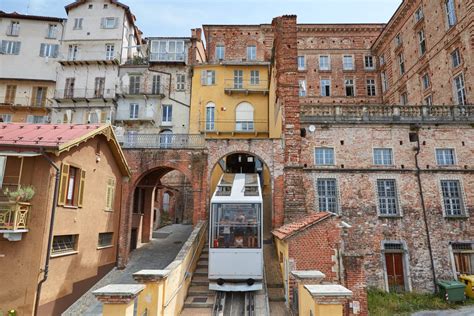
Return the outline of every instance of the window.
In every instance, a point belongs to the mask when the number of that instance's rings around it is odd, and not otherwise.
[[[77,247],[78,235],[63,235],[59,236],[54,236],[53,241],[53,243],[51,253],[52,255],[68,253],[76,251]]]
[[[250,84],[253,85],[258,85],[260,84],[260,80],[259,71],[257,70],[251,70],[251,77]]]
[[[254,108],[251,104],[246,102],[241,102],[236,108],[236,131],[244,132],[253,131],[254,129]]]
[[[16,93],[17,87],[16,85],[7,85],[6,88],[5,100],[3,101],[7,104],[14,104],[15,102]]]
[[[172,130],[166,129],[160,132],[160,148],[169,148],[172,146],[173,138]]]
[[[73,29],[76,30],[82,29],[83,19],[84,18],[75,18],[74,21],[74,25]]]
[[[224,45],[217,45],[215,55],[216,53],[216,59],[219,60],[224,60],[225,58],[225,49]]]
[[[454,258],[455,270],[457,275],[464,274],[470,275],[474,274],[474,251],[472,243],[464,242],[458,242],[451,245]]]
[[[428,90],[426,89],[430,88],[430,77],[428,73],[425,73],[422,77],[422,85],[424,90]]]
[[[132,102],[129,106],[129,110],[130,116],[129,114],[130,119],[138,119],[139,115],[139,104],[133,103]]]
[[[40,52],[39,56],[42,57],[46,57],[57,58],[59,49],[59,45],[55,44],[47,44],[43,43],[41,44],[40,45]]]
[[[107,29],[111,29],[116,28],[118,23],[118,19],[113,17],[106,17],[101,19],[101,28]]]
[[[305,56],[298,56],[298,70],[304,70],[306,69]]]
[[[172,105],[163,105],[162,108],[162,123],[171,123],[172,121]]]
[[[114,178],[109,178],[107,181],[106,201],[106,210],[109,211],[113,211],[114,208],[115,196],[116,183]]]
[[[113,238],[113,233],[111,232],[107,232],[109,233],[99,233],[98,238],[98,243],[97,247],[100,248],[112,246]]]
[[[322,71],[327,71],[331,69],[331,67],[330,56],[326,55],[321,55],[319,58],[319,70]]]
[[[12,115],[10,114],[0,114],[0,122],[2,122],[7,123],[12,122]]]
[[[129,94],[139,94],[140,92],[140,86],[141,76],[137,75],[131,75],[129,79],[129,84],[130,82],[129,89]]]
[[[108,9],[108,4],[104,4],[103,7],[103,9]]]
[[[405,62],[403,53],[401,53],[398,55],[399,67],[400,75],[404,75],[405,73]]]
[[[79,52],[79,46],[77,45],[69,45],[68,52],[68,60],[71,61],[77,60]]]
[[[467,104],[464,77],[462,73],[460,74],[454,78],[454,87],[456,98],[457,104],[460,105],[465,105]]]
[[[58,205],[63,206],[73,206],[82,207],[83,198],[84,194],[85,176],[85,170],[63,163],[61,167],[61,179],[60,183],[58,201]]]
[[[215,128],[215,106],[213,103],[209,103],[206,107],[206,131],[213,131]]]
[[[407,105],[408,103],[408,96],[406,92],[402,93],[400,95],[400,104],[403,105]]]
[[[436,160],[438,165],[443,166],[450,165],[454,165],[455,163],[455,154],[454,149],[448,148],[443,148],[441,149],[436,149]]]
[[[370,96],[376,96],[376,90],[375,79],[368,79],[366,80],[367,90],[367,95]]]
[[[380,216],[394,216],[398,215],[398,205],[397,198],[396,181],[393,179],[377,179],[377,188],[378,200],[379,212]]]
[[[243,71],[241,70],[234,70],[234,89],[242,89],[243,87]]]
[[[105,59],[108,60],[113,60],[115,56],[114,55],[115,51],[114,50],[114,45],[112,44],[106,44],[105,49],[106,50],[106,54]]]
[[[419,49],[419,53],[421,57],[422,56],[426,53],[426,43],[424,30],[423,29],[418,32]]]
[[[345,86],[346,96],[355,96],[354,80],[352,79],[346,79],[345,82]]]
[[[374,148],[373,153],[373,157],[374,165],[393,165],[393,156],[392,149],[388,148]]]
[[[424,99],[424,104],[429,106],[433,105],[432,96],[433,95],[428,95],[430,96],[426,96]]]
[[[383,66],[385,63],[385,56],[383,53],[379,58],[380,65]]]
[[[414,17],[415,15],[415,22],[417,22],[421,20],[424,16],[422,7],[419,7],[416,11]]]
[[[47,91],[47,87],[33,87],[31,103],[31,106],[44,107],[46,102]]]
[[[184,91],[185,89],[185,80],[186,76],[183,74],[177,74],[176,81],[177,81],[176,85],[176,89],[179,91]]]
[[[105,78],[103,77],[96,77],[95,79],[94,94],[94,98],[102,98],[104,97],[105,83]]]
[[[1,43],[1,51],[3,54],[10,55],[19,55],[20,52],[21,42],[17,41],[10,41],[2,40]]]
[[[382,84],[382,88],[383,92],[386,92],[389,88],[388,80],[387,76],[385,72],[382,72],[381,75]]]
[[[324,211],[328,212],[337,213],[338,211],[337,185],[336,179],[323,179],[321,178],[317,180],[318,207],[319,211]]]
[[[0,156],[0,190],[2,187],[3,183],[5,174],[7,158],[6,156]],[[1,114],[0,117],[1,119]]]
[[[26,122],[30,124],[46,124],[48,120],[48,116],[34,115],[27,115]]]
[[[459,67],[460,66],[462,61],[461,60],[461,56],[458,48],[451,53],[452,67],[455,68]]]
[[[64,98],[73,98],[74,96],[74,92],[75,78],[67,78],[65,84]]]
[[[447,17],[448,26],[451,27],[457,24],[457,19],[455,9],[455,5],[454,0],[445,0],[445,4]]]
[[[461,185],[459,180],[441,180],[441,187],[443,199],[444,210],[446,216],[464,216],[464,205],[462,197]]]
[[[335,164],[334,157],[334,149],[332,148],[315,148],[315,164],[318,165],[333,165]]]
[[[354,70],[353,57],[352,55],[347,55],[343,56],[343,70]]]
[[[365,55],[364,60],[365,69],[371,70],[375,68],[374,60],[373,56],[366,56]]]
[[[8,25],[7,34],[9,36],[19,36],[20,26],[20,22],[18,21],[11,21],[9,27]]]
[[[299,80],[299,96],[301,97],[305,97],[306,95],[306,81],[304,80]]]
[[[151,43],[150,61],[175,62],[185,62],[185,46],[183,40],[152,40]]]
[[[89,4],[88,7],[88,9],[93,9],[93,4]]]
[[[51,39],[55,39],[57,38],[57,34],[58,28],[56,24],[49,24],[48,26],[46,38]]]
[[[252,61],[257,59],[257,50],[256,46],[252,46],[254,45],[250,46],[247,46],[247,60],[248,60]]]
[[[216,81],[216,74],[214,70],[202,70],[201,75],[201,85],[215,85]]]
[[[160,86],[161,80],[161,76],[159,75],[154,75],[152,81],[152,94],[155,95],[161,94],[161,90]]]
[[[327,97],[331,95],[331,80],[329,79],[322,79],[321,82],[321,96],[325,96]]]
[[[397,34],[395,37],[395,43],[396,47],[400,47],[398,46],[402,45],[403,41],[401,35],[402,34]]]

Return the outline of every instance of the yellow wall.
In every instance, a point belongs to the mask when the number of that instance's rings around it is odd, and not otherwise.
[[[285,262],[288,262],[289,258],[288,243],[285,241],[281,240],[277,238],[273,238],[275,239],[275,244],[278,258],[279,258],[280,267],[282,274],[283,278],[284,288],[288,290],[289,282],[288,274],[285,274]],[[287,296],[287,293],[284,294]],[[279,257],[282,256],[282,258]]]
[[[268,65],[247,65],[243,66],[217,65],[200,65],[195,67],[192,82],[191,110],[190,115],[190,133],[205,133],[208,138],[267,138],[269,129],[268,104]],[[254,109],[254,128],[256,133],[252,132],[249,133],[235,132],[235,113],[236,107],[242,102],[247,102],[253,105]],[[244,88],[256,88],[260,90],[267,90],[266,93],[260,92],[243,93],[239,92],[226,93],[225,88],[233,87],[234,70],[243,70],[243,82]],[[215,132],[205,132],[206,107],[209,102],[215,103]],[[215,85],[205,86],[201,85],[201,72],[204,70],[215,70],[216,74],[216,80]],[[259,70],[260,74],[260,84],[255,86],[249,84],[251,70]]]
[[[269,96],[269,138],[281,138],[282,130],[282,110],[276,96],[276,70],[274,65],[271,70],[270,76],[270,80],[269,89],[270,87]]]
[[[298,309],[299,315],[309,315],[318,316],[322,314],[317,314],[317,307],[313,298],[309,292],[304,286],[302,282],[298,284],[298,305],[299,303]],[[331,314],[324,314],[327,315],[333,315]],[[312,312],[312,314],[309,313]]]

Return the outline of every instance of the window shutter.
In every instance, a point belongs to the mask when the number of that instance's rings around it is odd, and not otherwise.
[[[41,106],[43,106],[43,108],[46,104],[47,88],[48,87],[43,87],[42,90]]]
[[[30,101],[30,105],[32,106],[36,106],[37,104],[36,105],[37,93],[38,87],[33,87],[32,90],[32,96]]]
[[[211,81],[213,85],[216,83],[216,74],[214,70],[210,73],[212,73],[212,80]]]
[[[118,20],[119,22],[118,18],[115,18],[114,21],[114,28],[117,28],[118,26]]]
[[[101,28],[105,28],[106,18],[101,18]]]
[[[14,42],[14,47],[13,54],[15,55],[19,55],[21,44],[21,42]]]
[[[115,179],[108,179],[107,186],[107,194],[106,201],[107,205],[106,206],[107,210],[113,210],[114,206],[115,188]]]
[[[107,123],[107,113],[104,109],[104,111],[101,111],[100,116],[100,123]]]
[[[39,55],[40,57],[44,57],[45,55],[45,45],[47,44],[41,43],[40,48],[40,53]]]
[[[207,73],[207,71],[206,70],[202,70],[201,73],[201,85],[206,85]]]
[[[27,123],[34,123],[34,116],[32,115],[28,115],[27,118]]]
[[[1,41],[1,53],[5,54],[7,50],[7,41]]]
[[[69,168],[70,168],[69,164],[63,163],[61,167],[60,181],[58,193],[58,199],[57,204],[60,206],[64,206],[65,204],[67,192],[69,173]]]
[[[53,58],[57,58],[58,56],[59,49],[59,45],[53,45],[53,49],[52,56]]]
[[[83,205],[84,190],[85,184],[85,170],[81,169],[80,172],[80,180],[78,192],[78,204],[77,202],[78,207],[82,207]]]

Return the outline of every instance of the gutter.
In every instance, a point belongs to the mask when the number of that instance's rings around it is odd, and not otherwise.
[[[147,69],[151,72],[152,72],[164,74],[169,76],[169,81],[168,94],[168,98],[171,100],[184,106],[190,108],[190,105],[186,104],[171,97],[171,91],[172,75],[171,73],[157,70],[154,70],[150,68]]]
[[[33,313],[34,316],[38,316],[38,308],[40,299],[41,291],[43,283],[47,280],[49,272],[49,264],[51,252],[53,237],[53,230],[55,218],[56,207],[58,195],[60,176],[60,170],[52,160],[43,150],[42,155],[47,161],[55,170],[55,183],[54,187],[53,200],[50,219],[48,241],[46,253],[45,263],[44,267],[41,272],[44,272],[43,277],[41,281],[37,285],[35,301]]]

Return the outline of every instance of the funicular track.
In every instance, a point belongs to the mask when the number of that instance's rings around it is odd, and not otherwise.
[[[255,292],[251,291],[252,292],[217,292],[212,314],[214,316],[255,316]]]

